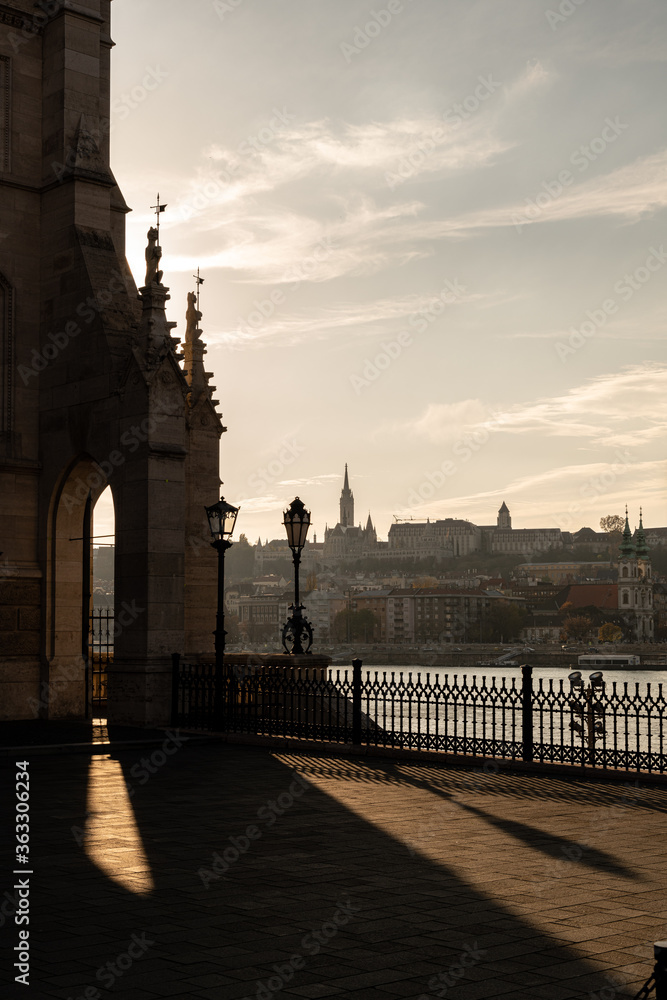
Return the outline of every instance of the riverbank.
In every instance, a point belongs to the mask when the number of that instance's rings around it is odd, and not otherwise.
[[[311,653],[331,657],[332,666],[350,666],[353,659],[359,657],[365,666],[384,665],[428,668],[429,667],[465,669],[482,666],[503,667],[498,661],[503,656],[506,664],[531,664],[536,667],[576,667],[579,655],[598,651],[602,653],[640,656],[640,669],[667,669],[667,646],[660,644],[630,644],[589,647],[581,645],[563,650],[561,645],[518,646],[491,644],[472,644],[457,646],[415,648],[415,646],[367,644],[334,646],[315,643]],[[267,654],[272,652],[268,644],[252,650],[241,650],[235,646],[227,651],[232,654]]]
[[[560,647],[517,647],[477,644],[454,649],[417,650],[404,647],[375,647],[359,645],[355,651],[326,648],[327,655],[332,656],[332,666],[346,666],[357,655],[365,666],[382,665],[465,669],[482,666],[503,666],[497,662],[500,657],[507,657],[505,664],[530,664],[536,667],[555,667],[559,668],[576,667],[579,655],[594,651],[585,647],[564,650]],[[615,647],[597,647],[603,652],[640,656],[640,669],[667,669],[667,654],[662,646],[638,644]]]

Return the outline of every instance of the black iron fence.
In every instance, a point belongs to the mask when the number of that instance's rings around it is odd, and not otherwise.
[[[655,963],[653,972],[649,978],[640,990],[632,1000],[647,1000],[654,995],[655,1000],[667,1000],[667,941],[654,942],[654,955]]]
[[[106,718],[107,692],[107,683],[108,669],[113,660],[114,648],[114,611],[110,608],[94,608],[90,614],[89,627],[88,654],[88,703],[92,718]]]
[[[185,664],[174,654],[172,724],[196,729],[297,738],[520,760],[661,773],[667,771],[665,719],[667,704],[661,685],[595,680],[587,684],[578,679],[534,680],[532,666],[523,666],[521,679],[445,674],[364,670],[357,659],[351,669],[270,667],[227,667],[217,678],[214,664]]]

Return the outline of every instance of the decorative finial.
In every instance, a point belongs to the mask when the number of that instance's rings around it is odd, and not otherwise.
[[[192,276],[194,277],[196,282],[196,307],[199,311],[200,295],[200,287],[204,282],[206,280],[200,277],[200,269],[198,265],[197,274]]]
[[[151,209],[155,210],[157,223],[156,225],[157,231],[157,240],[159,244],[160,214],[166,210],[167,204],[160,204],[160,196],[158,191],[157,198],[157,203],[155,206],[151,206]]]

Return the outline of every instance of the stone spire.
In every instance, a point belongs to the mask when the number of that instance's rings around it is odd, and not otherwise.
[[[205,371],[203,358],[207,351],[201,338],[202,331],[199,326],[203,313],[196,308],[197,295],[193,292],[188,292],[187,299],[185,343],[183,349],[185,378],[191,390],[191,405],[195,404],[202,394],[206,394],[210,398],[216,387],[208,385],[213,373]]]
[[[166,319],[166,303],[170,298],[169,289],[161,283],[163,273],[159,268],[162,250],[157,241],[158,237],[157,230],[152,226],[147,233],[148,243],[145,253],[146,259],[146,272],[145,285],[139,289],[139,298],[141,302],[142,310],[138,334],[138,346],[149,368],[157,367],[170,352],[178,359],[176,352],[179,339],[171,336],[171,331],[177,324]]]
[[[628,511],[626,505],[625,520],[625,524],[621,543],[619,549],[619,556],[622,558],[630,559],[635,557],[635,546],[633,542],[632,533],[629,525],[628,516]]]
[[[642,518],[642,510],[640,507],[640,519],[639,526],[635,534],[634,542],[635,544],[636,555],[638,559],[646,560],[650,558],[650,551],[645,536]]]
[[[354,500],[352,492],[349,486],[348,467],[346,462],[345,467],[344,483],[340,500],[340,524],[345,527],[349,527],[354,526]]]

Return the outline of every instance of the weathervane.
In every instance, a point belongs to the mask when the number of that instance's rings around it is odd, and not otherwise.
[[[200,294],[200,287],[204,282],[206,280],[200,277],[200,269],[198,265],[197,274],[192,276],[194,277],[196,282],[196,308],[199,312]]]
[[[156,213],[156,225],[158,237],[157,241],[159,245],[160,215],[160,214],[166,210],[167,204],[160,204],[160,196],[158,191],[157,198],[157,204],[151,207]]]

